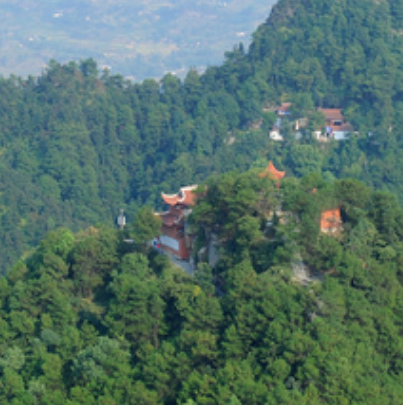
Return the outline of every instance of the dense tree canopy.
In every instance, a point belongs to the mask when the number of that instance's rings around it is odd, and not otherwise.
[[[401,225],[402,210],[390,194],[373,191],[357,181],[345,180],[328,183],[318,175],[284,181],[279,190],[274,183],[253,171],[245,174],[232,173],[210,179],[194,210],[192,225],[199,236],[212,231],[219,235],[221,261],[214,270],[200,260],[195,277],[190,277],[154,251],[145,252],[142,245],[125,244],[122,232],[102,227],[89,229],[75,234],[64,228],[51,232],[25,261],[18,262],[7,276],[0,279],[0,397],[3,404],[151,404],[308,404],[397,404],[403,394],[401,299],[403,295]],[[333,236],[320,234],[318,212],[336,204],[342,208],[343,232]],[[297,252],[311,272],[311,281],[302,285],[295,276],[291,262]],[[285,214],[286,221],[270,220],[274,209]],[[225,215],[216,218],[218,206]]]
[[[94,60],[62,65],[53,60],[39,78],[0,78],[0,264],[3,274],[14,263],[6,277],[0,278],[0,402],[12,404],[111,404],[179,405],[246,404],[355,404],[360,405],[399,404],[403,395],[402,324],[403,271],[402,150],[402,56],[403,1],[280,0],[267,21],[256,32],[249,51],[240,44],[226,54],[222,67],[209,67],[203,75],[191,69],[183,81],[170,74],[137,85],[107,71],[100,74]],[[161,192],[196,183],[202,184],[190,224],[196,238],[192,255],[198,267],[194,278],[187,275],[146,244],[159,225],[148,206],[159,207]],[[321,119],[314,107],[340,107],[358,132],[346,142],[318,144],[310,135]],[[270,109],[284,100],[293,102],[288,122],[284,119],[284,142],[275,143],[267,135],[276,118]],[[342,225],[333,233],[320,232],[323,211],[340,209]],[[262,172],[270,159],[287,174],[280,187]],[[124,232],[109,228],[121,207],[126,210],[130,226]],[[214,235],[220,259],[213,269],[203,253]],[[292,134],[292,119],[308,116],[308,125],[297,140]]]
[[[120,208],[125,208],[130,222],[138,209],[145,204],[158,207],[160,191],[172,192],[180,186],[202,182],[211,174],[262,166],[271,158],[289,173],[301,177],[313,171],[323,172],[326,178],[349,177],[360,179],[379,189],[392,189],[403,202],[401,155],[403,149],[401,131],[403,121],[402,94],[402,7],[399,1],[354,0],[350,1],[282,0],[274,7],[269,19],[256,30],[249,51],[241,43],[225,54],[223,66],[208,68],[202,75],[191,69],[183,81],[169,73],[159,81],[149,79],[138,85],[105,71],[100,75],[96,62],[90,59],[63,65],[51,60],[41,76],[23,79],[15,76],[0,79],[0,243],[0,266],[3,273],[20,254],[24,254],[49,231],[66,225],[75,230],[100,222],[112,224]],[[322,145],[312,140],[310,132],[318,121],[316,106],[343,108],[345,115],[358,132],[349,141]],[[294,118],[307,115],[309,124],[300,140],[295,140],[290,131],[291,125],[285,125],[285,142],[272,142],[267,135],[276,117],[266,111],[282,101],[292,101]]]

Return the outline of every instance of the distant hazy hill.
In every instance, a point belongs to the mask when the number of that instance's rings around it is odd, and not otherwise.
[[[148,1],[74,0],[70,1],[32,0],[10,1],[0,0],[0,14],[2,22],[0,29],[0,73],[25,75],[30,74],[38,74],[49,59],[54,58],[61,62],[90,57],[96,58],[100,65],[109,66],[113,71],[139,79],[152,76],[159,77],[166,71],[179,71],[194,66],[200,67],[221,62],[224,52],[240,41],[249,42],[250,35],[261,21],[267,16],[275,0],[257,0],[253,1],[231,0],[224,1],[210,0],[187,1],[181,0],[156,0]]]

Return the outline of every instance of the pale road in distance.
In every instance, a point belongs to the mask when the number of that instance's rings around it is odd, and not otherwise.
[[[255,29],[268,18],[274,0],[229,0],[225,1],[207,0],[190,1],[185,0],[50,0],[0,0],[0,14],[2,22],[0,29],[0,74],[7,76],[13,74],[25,76],[40,74],[50,59],[55,59],[61,63],[93,57],[100,67],[110,69],[112,74],[119,73],[136,80],[152,77],[158,78],[169,71],[182,76],[191,66],[202,70],[209,65],[217,65],[223,61],[224,52],[231,50],[235,44],[242,42],[247,46]]]

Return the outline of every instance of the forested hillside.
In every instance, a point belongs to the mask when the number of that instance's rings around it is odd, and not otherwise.
[[[200,239],[211,228],[220,238],[222,259],[215,271],[200,261],[194,278],[173,267],[166,258],[140,244],[129,245],[122,242],[123,235],[106,227],[92,228],[75,234],[65,229],[50,232],[25,262],[17,263],[8,276],[0,279],[1,330],[0,335],[0,402],[5,404],[54,405],[121,404],[245,405],[358,404],[362,405],[399,404],[403,395],[402,328],[402,210],[392,195],[373,191],[357,181],[343,180],[329,183],[314,174],[299,180],[285,179],[280,189],[256,170],[245,174],[232,173],[211,178],[201,191],[193,216],[193,226]],[[343,230],[332,236],[320,233],[320,211],[338,205],[342,211]],[[304,286],[294,281],[291,264],[294,253],[299,253],[315,275],[315,280]],[[275,220],[267,224],[268,214],[279,203],[287,214],[287,222]]]
[[[4,271],[21,253],[39,240],[46,232],[59,226],[67,226],[76,230],[99,222],[113,224],[120,207],[127,208],[128,220],[132,220],[137,207],[147,203],[158,208],[161,191],[174,192],[180,185],[200,182],[213,172],[222,172],[237,168],[244,170],[257,156],[260,149],[270,147],[268,137],[257,133],[252,142],[246,136],[228,149],[226,142],[229,130],[236,128],[240,121],[240,110],[236,100],[223,90],[208,90],[196,71],[191,71],[183,84],[170,74],[159,83],[150,79],[140,85],[127,82],[120,76],[105,75],[98,77],[95,63],[89,59],[78,66],[73,63],[62,66],[53,61],[45,74],[37,79],[22,80],[14,77],[0,80],[0,120],[2,124],[0,128],[1,161],[0,166],[0,226],[1,266]]]
[[[172,192],[182,185],[200,183],[211,174],[237,169],[243,171],[251,167],[265,167],[269,158],[291,176],[301,177],[311,172],[322,172],[325,178],[348,177],[360,179],[377,188],[396,191],[399,201],[403,201],[401,124],[403,120],[402,89],[402,1],[361,1],[282,0],[274,8],[269,18],[256,32],[249,50],[245,50],[242,44],[227,52],[222,66],[209,68],[202,76],[192,69],[182,82],[173,75],[167,75],[159,81],[147,80],[140,84],[134,84],[107,72],[100,73],[93,59],[62,65],[52,60],[41,77],[24,79],[13,76],[0,80],[0,137],[1,153],[0,176],[0,264],[3,272],[23,253],[28,251],[48,231],[63,225],[75,230],[100,222],[111,225],[120,207],[126,208],[129,222],[140,205],[148,204],[158,209],[160,191]],[[318,144],[310,136],[318,120],[315,108],[320,107],[340,107],[357,132],[348,142]],[[268,110],[282,101],[291,101],[293,118],[309,116],[309,126],[302,131],[302,138],[298,141],[286,129],[284,142],[272,142],[267,135],[276,117]]]

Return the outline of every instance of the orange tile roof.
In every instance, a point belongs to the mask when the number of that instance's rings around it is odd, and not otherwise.
[[[261,173],[259,175],[260,178],[268,177],[272,180],[278,181],[277,182],[277,186],[279,189],[280,185],[280,180],[285,176],[286,172],[277,170],[273,164],[270,160],[269,164],[265,170]]]
[[[321,231],[326,232],[333,229],[340,227],[340,226],[342,222],[341,217],[340,208],[338,207],[339,208],[335,208],[322,212],[321,217],[321,221],[320,225]]]
[[[262,178],[268,176],[273,180],[280,180],[285,176],[286,172],[277,170],[271,160],[269,163],[269,164],[265,170],[265,171],[258,176]]]
[[[270,161],[267,170],[268,168],[268,170],[270,177],[276,180],[280,180],[281,179],[285,176],[286,172],[277,170],[272,162],[273,161]]]
[[[190,205],[188,206],[194,205],[196,196],[193,192],[197,187],[197,185],[193,185],[193,186],[184,187],[180,188],[179,192],[176,194],[169,195],[167,194],[161,193],[162,198],[166,204],[173,206],[178,204],[185,205]]]

